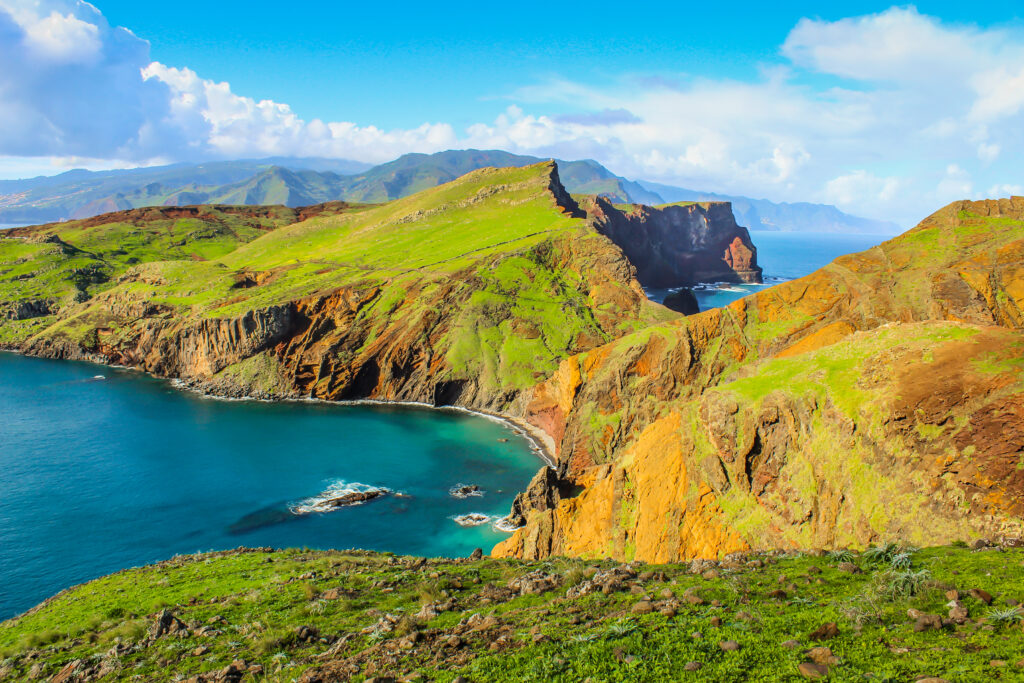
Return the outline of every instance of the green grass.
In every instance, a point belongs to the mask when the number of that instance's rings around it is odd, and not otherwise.
[[[123,651],[108,681],[134,675],[153,681],[169,681],[221,669],[236,658],[263,666],[268,681],[289,681],[332,660],[356,664],[355,681],[375,675],[401,676],[416,672],[431,680],[450,681],[460,675],[476,681],[798,680],[796,669],[808,647],[828,646],[836,658],[829,680],[912,680],[919,676],[940,676],[952,681],[1018,680],[1024,657],[1019,611],[1010,602],[1024,597],[1024,553],[1021,549],[972,551],[962,547],[938,547],[915,551],[898,548],[882,559],[849,553],[818,557],[796,553],[723,564],[717,578],[704,579],[684,565],[637,566],[640,577],[614,592],[567,598],[566,591],[614,564],[556,558],[542,563],[490,560],[471,562],[436,560],[419,567],[413,559],[361,552],[264,551],[219,553],[178,558],[158,565],[124,571],[72,589],[23,617],[0,624],[0,664],[10,680],[22,680],[31,664],[39,663],[49,676],[70,660],[97,661],[118,642]],[[909,609],[946,616],[947,590],[960,590],[971,621],[937,631],[915,632]],[[167,607],[194,630],[213,623],[219,633],[212,636],[165,637],[147,645],[144,636],[157,612]],[[539,594],[492,598],[517,577],[536,571],[556,578],[557,587]],[[664,592],[676,601],[693,592],[703,604],[680,601],[674,616],[634,613],[631,608],[645,594],[661,606]],[[424,604],[450,601],[453,608],[425,621],[414,616]],[[821,642],[811,641],[810,634],[826,622],[836,622],[840,635]],[[992,607],[966,595],[970,588],[982,588],[994,596]],[[492,615],[498,623],[482,631],[459,625]],[[373,633],[383,614],[395,615],[396,630]],[[296,634],[301,626],[314,628],[324,640],[300,641]],[[398,640],[415,630],[421,637],[411,649],[398,648]],[[864,573],[850,574],[837,568],[842,561],[854,561]],[[463,640],[457,649],[439,645],[455,633]],[[722,652],[719,642],[738,641],[739,651]],[[703,664],[697,674],[683,670],[688,661]],[[321,659],[340,635],[349,640]],[[489,645],[498,634],[507,636],[497,651]],[[905,556],[907,565],[893,566],[893,557]],[[210,648],[204,655],[191,654],[200,644]],[[794,649],[782,645],[791,639],[800,643]],[[786,596],[768,595],[779,588]]]

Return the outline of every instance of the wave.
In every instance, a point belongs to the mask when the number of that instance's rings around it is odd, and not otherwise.
[[[495,520],[492,527],[497,531],[508,533],[511,533],[522,527],[520,527],[512,524],[508,517],[502,517]]]
[[[490,524],[495,531],[509,533],[515,531],[518,527],[511,525],[508,520],[507,516],[493,516],[475,512],[455,516],[451,518],[455,523],[463,527],[475,527]]]
[[[469,527],[480,526],[492,522],[494,518],[488,515],[476,512],[455,516],[451,518],[456,523],[464,527]]]
[[[317,495],[289,505],[290,512],[295,515],[330,512],[342,507],[351,507],[394,493],[391,489],[358,483],[352,483],[340,480],[331,483],[324,491]]]

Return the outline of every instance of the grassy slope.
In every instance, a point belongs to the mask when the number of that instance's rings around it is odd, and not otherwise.
[[[198,217],[166,218],[156,212],[147,218],[142,212],[129,217],[112,216],[112,222],[98,222],[94,219],[75,221],[12,231],[25,239],[0,239],[0,306],[45,299],[58,307],[87,299],[114,286],[118,278],[132,266],[158,261],[206,261],[222,257],[240,245],[294,220],[294,211],[269,209],[265,215],[253,215],[227,207],[206,207]],[[21,321],[8,321],[0,326],[0,343],[12,344],[23,341],[54,322],[53,316]]]
[[[397,676],[418,672],[430,680],[449,681],[462,674],[474,681],[798,680],[797,669],[810,647],[828,647],[835,659],[829,680],[911,681],[920,676],[941,676],[952,681],[1017,680],[1024,666],[1020,611],[1009,606],[1024,597],[1024,551],[937,547],[902,556],[892,548],[885,558],[840,554],[818,557],[796,553],[723,565],[706,578],[689,572],[688,565],[639,565],[636,580],[624,580],[613,592],[566,597],[595,571],[611,569],[612,563],[560,559],[542,563],[506,561],[433,561],[419,568],[413,559],[365,553],[290,551],[213,554],[179,558],[154,566],[128,570],[67,591],[26,616],[0,624],[0,651],[8,680],[19,680],[35,662],[49,675],[76,658],[91,666],[103,660],[118,666],[104,681],[140,674],[145,680],[164,681],[220,670],[236,659],[262,666],[269,681],[290,681],[310,667],[354,673],[353,681],[375,674]],[[970,620],[936,631],[915,632],[908,608],[946,616],[947,590],[959,590]],[[143,642],[157,611],[168,607],[193,630],[212,623],[216,634]],[[553,577],[556,587],[534,594],[510,595],[502,589],[526,574]],[[838,624],[839,636],[816,642],[809,635],[828,621]],[[450,601],[450,609],[432,618],[414,616],[423,605]],[[995,599],[990,607],[966,593],[972,588],[986,589]],[[300,641],[296,635],[301,626],[316,628],[322,640]],[[632,611],[645,595],[653,600],[651,614]],[[852,560],[864,573],[840,571],[839,563]],[[380,625],[385,613],[396,618],[394,631]],[[739,651],[723,652],[718,643],[739,642]],[[411,647],[399,645],[413,631],[421,635]],[[471,626],[490,615],[497,620],[479,630]],[[688,662],[703,664],[698,674],[685,671]],[[453,634],[462,639],[456,648],[445,644]],[[322,658],[340,636],[349,639]],[[119,656],[105,654],[119,644]],[[676,614],[660,613],[670,605]]]
[[[379,283],[409,276],[414,271],[435,275],[450,274],[487,254],[529,247],[553,233],[580,228],[581,222],[555,211],[549,197],[539,192],[546,180],[536,169],[512,169],[504,173],[480,172],[469,178],[382,206],[371,206],[343,215],[313,218],[264,236],[208,263],[155,263],[138,271],[144,276],[122,285],[116,293],[211,316],[226,317],[252,308],[282,303],[355,282]],[[234,287],[237,273],[273,271],[274,277],[268,284],[240,292]],[[489,201],[468,202],[477,194],[496,183],[526,184],[507,191]]]

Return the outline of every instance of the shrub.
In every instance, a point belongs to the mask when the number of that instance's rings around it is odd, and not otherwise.
[[[998,626],[1004,626],[1011,625],[1017,622],[1024,621],[1024,611],[1019,607],[1011,607],[1007,608],[992,608],[986,612],[985,616],[986,620]]]

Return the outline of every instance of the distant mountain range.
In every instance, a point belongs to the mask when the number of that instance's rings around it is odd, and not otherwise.
[[[452,180],[481,167],[527,166],[542,159],[500,151],[455,150],[431,154],[409,154],[379,166],[344,160],[280,157],[95,172],[77,169],[56,176],[0,182],[0,223],[39,223],[82,218],[118,210],[157,205],[224,204],[281,204],[294,207],[341,199],[354,202],[382,202],[400,198]],[[896,224],[849,215],[830,205],[803,203],[778,203],[739,196],[729,196],[622,178],[593,160],[557,161],[562,184],[573,194],[600,194],[617,203],[638,203],[654,205],[684,201],[731,201],[738,222],[754,230],[896,233],[900,228]]]

